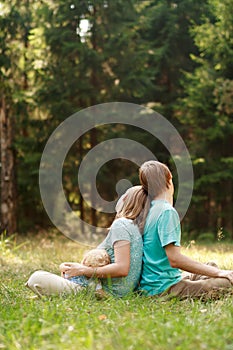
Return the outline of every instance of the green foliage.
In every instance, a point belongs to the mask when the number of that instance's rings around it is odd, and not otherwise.
[[[4,258],[10,259],[11,258],[15,256],[13,255],[27,243],[25,242],[18,244],[16,242],[16,235],[10,235],[12,236],[8,237],[6,231],[3,231],[0,236],[0,253],[1,259],[0,257],[0,262],[2,262]]]
[[[233,127],[232,118],[233,114],[232,103],[232,75],[233,43],[230,34],[233,28],[232,17],[228,15],[232,10],[232,1],[221,2],[215,1],[209,1],[211,16],[206,16],[203,24],[193,27],[192,32],[196,44],[200,51],[200,55],[191,57],[198,65],[194,72],[186,74],[185,89],[186,95],[182,101],[180,120],[185,126],[190,144],[190,149],[194,158],[194,168],[196,177],[195,186],[194,200],[199,197],[198,206],[193,205],[193,214],[196,218],[197,228],[222,227],[232,233],[232,182],[233,178],[232,167],[232,145]],[[195,159],[203,159],[201,163],[195,161]],[[202,212],[205,207],[205,213]]]
[[[181,84],[181,80],[183,77],[183,72],[188,71],[192,72],[195,67],[195,63],[191,60],[190,55],[197,53],[197,49],[189,32],[192,23],[201,23],[202,13],[207,11],[207,6],[206,1],[163,1],[149,1],[145,11],[145,15],[148,20],[148,29],[143,34],[151,44],[150,49],[150,66],[155,72],[153,79],[154,84],[153,95],[153,101],[162,103],[162,107],[161,112],[165,114],[168,118],[176,122],[173,118],[175,100],[182,95],[183,91]]]
[[[233,51],[232,40],[233,23],[232,18],[232,0],[204,0],[157,1],[89,0],[68,2],[63,0],[50,1],[12,0],[10,4],[5,0],[0,2],[0,91],[6,102],[8,114],[14,127],[14,139],[13,146],[17,161],[16,174],[19,230],[23,232],[39,226],[49,227],[49,223],[41,202],[38,184],[38,174],[40,158],[47,140],[56,126],[73,113],[92,105],[112,101],[123,101],[146,105],[155,109],[175,125],[187,144],[192,157],[195,174],[195,188],[192,205],[184,225],[193,232],[216,232],[221,227],[232,236],[232,179],[233,175],[232,148],[233,79],[232,74]],[[105,225],[109,224],[111,217],[94,217],[93,212],[81,199],[76,176],[83,157],[97,144],[112,137],[125,137],[134,139],[153,151],[158,159],[173,166],[173,162],[165,147],[147,133],[130,126],[115,125],[95,129],[83,135],[81,140],[75,143],[66,158],[63,172],[65,193],[73,209],[85,217],[86,221],[98,220]],[[97,186],[104,198],[112,200],[116,196],[115,185],[120,178],[124,177],[137,184],[137,169],[130,162],[114,161],[105,165],[99,172]]]

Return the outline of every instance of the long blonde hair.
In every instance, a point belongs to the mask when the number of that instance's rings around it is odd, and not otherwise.
[[[121,201],[120,205],[117,205],[116,208],[117,213],[116,218],[123,217],[134,220],[135,224],[137,224],[141,233],[143,233],[145,222],[150,206],[150,201],[148,197],[147,193],[143,188],[143,187],[139,185],[140,186],[134,186],[128,189],[125,194],[121,197],[118,203]]]

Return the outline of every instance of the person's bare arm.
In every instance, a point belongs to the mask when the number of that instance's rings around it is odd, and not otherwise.
[[[66,274],[67,277],[70,277],[83,275],[87,277],[91,277],[94,276],[99,278],[118,277],[124,277],[128,275],[130,267],[130,241],[117,241],[114,245],[115,262],[98,268],[88,267],[82,264],[69,262],[61,263],[60,268],[61,272]]]
[[[215,267],[204,264],[191,259],[188,257],[182,254],[181,253],[180,247],[173,245],[175,244],[170,244],[166,246],[165,245],[165,249],[169,262],[172,267],[181,269],[192,273],[199,274],[211,277],[223,277],[229,279],[232,284],[233,284],[233,271],[229,270],[221,270]]]

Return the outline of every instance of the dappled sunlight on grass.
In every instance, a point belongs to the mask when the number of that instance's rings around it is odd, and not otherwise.
[[[217,243],[205,246],[192,243],[182,248],[182,253],[188,256],[193,259],[201,262],[204,263],[212,261],[216,263],[221,269],[233,269],[233,245],[228,243]]]
[[[110,298],[106,300],[99,301],[90,293],[83,291],[78,295],[60,296],[40,299],[23,285],[33,270],[44,269],[57,273],[59,264],[63,261],[80,261],[87,247],[74,242],[59,234],[50,232],[49,234],[26,235],[27,237],[14,237],[14,243],[8,244],[0,260],[1,267],[0,312],[0,348],[10,350],[20,349],[33,350],[37,349],[76,350],[120,350],[131,349],[164,350],[177,349],[193,350],[202,349],[214,350],[218,349],[227,350],[232,348],[232,320],[233,314],[232,295],[228,294],[214,301],[186,300],[180,301],[175,299],[165,300],[135,295],[120,299]],[[216,260],[220,267],[233,268],[233,245],[220,243],[207,246],[198,245],[192,243],[182,248],[183,253],[190,257],[203,262]]]
[[[2,272],[12,270],[16,271],[23,269],[24,273],[28,274],[38,269],[44,269],[59,274],[59,270],[58,268],[61,262],[68,261],[81,261],[84,252],[88,250],[88,247],[79,243],[75,242],[56,232],[50,231],[49,233],[43,232],[37,235],[29,234],[25,237],[21,236],[15,236],[12,238],[7,238],[5,243],[2,237],[2,243],[0,247],[1,255],[0,259]],[[233,244],[219,243],[204,245],[200,245],[193,241],[188,244],[184,244],[182,248],[182,253],[195,260],[205,263],[213,260],[221,269],[233,269]]]
[[[58,267],[62,261],[80,261],[83,253],[87,248],[76,243],[61,235],[49,233],[51,235],[29,235],[25,238],[18,236],[13,245],[19,249],[15,249],[11,244],[6,251],[5,249],[5,254],[1,258],[1,262],[3,269],[18,269],[23,267],[25,272],[33,271],[37,269],[44,269],[59,273]]]

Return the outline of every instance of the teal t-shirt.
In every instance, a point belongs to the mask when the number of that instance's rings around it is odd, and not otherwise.
[[[171,267],[164,247],[173,242],[175,246],[180,246],[181,233],[179,216],[177,212],[167,201],[161,200],[155,200],[151,202],[151,207],[146,220],[143,238],[143,263],[140,284],[140,289],[150,295],[156,295],[162,293],[171,286],[177,283],[181,280],[181,273],[179,269]]]
[[[106,238],[98,247],[105,249],[108,253],[111,259],[111,263],[115,263],[114,250],[114,243],[121,240],[125,240],[130,242],[130,269],[128,275],[125,277],[106,279],[101,279],[103,289],[107,292],[116,296],[122,297],[135,289],[138,285],[140,277],[141,271],[142,261],[143,247],[142,236],[136,224],[132,220],[124,218],[117,218],[113,223]]]

